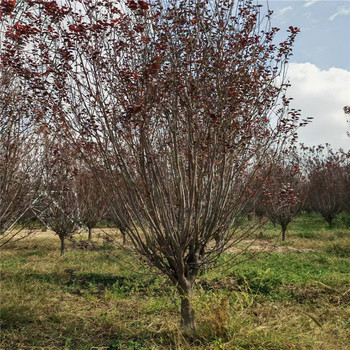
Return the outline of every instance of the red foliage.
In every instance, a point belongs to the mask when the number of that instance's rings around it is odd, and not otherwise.
[[[139,0],[138,3],[141,9],[146,10],[150,9],[149,8],[149,3],[145,2],[146,1]]]
[[[198,0],[179,2],[174,1],[164,6],[162,2],[151,4],[140,0],[128,0],[125,12],[112,1],[79,0],[83,5],[83,14],[72,8],[57,7],[51,2],[46,8],[46,16],[37,16],[37,9],[43,7],[42,0],[32,0],[28,18],[40,31],[27,36],[25,28],[12,26],[11,30],[26,37],[26,47],[17,44],[15,37],[8,34],[7,63],[16,67],[19,76],[26,77],[27,83],[43,101],[54,100],[58,110],[47,109],[74,140],[75,145],[95,145],[102,159],[96,160],[87,147],[79,150],[92,168],[108,186],[108,196],[118,217],[128,216],[124,222],[139,252],[164,273],[178,286],[193,285],[196,275],[205,262],[213,261],[225,248],[238,228],[243,212],[256,195],[256,191],[248,192],[260,165],[268,160],[267,154],[279,152],[284,142],[301,124],[298,111],[288,109],[289,100],[285,96],[288,83],[275,84],[290,56],[297,29],[290,30],[288,38],[279,45],[272,44],[277,30],[268,24],[271,14],[260,16],[260,7],[247,0],[238,1],[237,17],[232,16],[235,5],[230,1],[215,1],[215,12],[211,3]],[[294,188],[286,187],[285,192],[289,201],[294,200]]]
[[[138,7],[136,2],[132,0],[128,1],[128,7],[132,10],[137,10]]]
[[[0,4],[0,16],[2,13],[6,15],[10,15],[13,11],[15,7],[16,3],[16,0],[2,0]]]
[[[305,166],[308,176],[309,185],[308,188],[308,204],[309,208],[321,214],[331,227],[334,219],[349,203],[349,174],[350,152],[347,153],[341,150],[337,151],[332,150],[328,144],[324,146],[320,145],[316,147],[304,148]]]

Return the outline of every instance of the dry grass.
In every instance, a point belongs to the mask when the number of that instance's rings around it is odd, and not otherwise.
[[[99,346],[108,349],[223,349],[300,350],[304,349],[325,350],[346,350],[350,341],[350,263],[341,247],[346,247],[350,240],[350,230],[344,228],[329,230],[322,228],[310,238],[300,237],[300,228],[296,227],[290,233],[287,244],[280,244],[277,230],[267,228],[262,246],[269,242],[283,249],[258,260],[248,261],[229,269],[223,267],[200,277],[196,290],[195,306],[197,321],[197,331],[192,338],[185,338],[179,329],[178,300],[176,293],[167,280],[142,266],[132,254],[109,245],[103,245],[94,250],[78,250],[68,243],[68,253],[63,257],[59,256],[59,239],[49,232],[12,245],[1,253],[1,349],[28,349],[33,346],[48,349],[92,349]]]

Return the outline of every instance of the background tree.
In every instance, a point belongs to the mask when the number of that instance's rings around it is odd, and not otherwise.
[[[80,226],[80,217],[77,191],[75,186],[75,182],[78,171],[76,164],[75,154],[65,142],[56,139],[56,135],[45,134],[45,150],[42,162],[43,168],[43,178],[41,188],[40,212],[36,212],[39,219],[53,231],[57,234],[60,240],[60,251],[62,256],[65,252],[65,240],[73,235],[77,231]]]
[[[4,65],[0,61],[0,248],[12,241],[26,237],[31,232],[25,224],[31,217],[29,208],[38,200],[38,185],[40,178],[39,165],[35,156],[40,152],[37,146],[36,128],[33,123],[34,111],[41,111],[36,96],[32,94],[24,79],[17,76],[12,68]],[[5,43],[10,34],[7,30],[7,26],[12,26],[21,19],[22,10],[15,11],[15,1],[1,1],[0,6],[0,49],[3,54]]]
[[[265,187],[265,193],[263,201],[265,204],[265,209],[271,221],[280,225],[282,230],[282,241],[285,241],[286,237],[286,231],[289,224],[300,212],[306,197],[305,192],[306,188],[305,183],[305,179],[302,175],[297,161],[296,156],[288,155],[288,161],[287,159],[274,166],[268,177],[268,181]]]
[[[86,169],[80,168],[77,176],[76,177],[76,182],[75,189],[76,187],[77,200],[79,216],[80,223],[86,226],[88,230],[88,240],[91,241],[92,237],[92,229],[103,217],[106,212],[106,201],[104,195],[100,186],[91,172]]]
[[[127,219],[128,215],[125,213],[123,216],[124,220],[120,220],[120,213],[118,214],[115,213],[113,209],[113,206],[110,207],[109,217],[112,221],[114,225],[120,232],[122,236],[122,244],[124,245],[126,244],[127,236],[127,227],[124,223],[126,217]]]
[[[350,162],[349,159],[346,165],[344,165],[344,169],[345,185],[345,191],[344,206],[346,210],[350,212]]]
[[[277,46],[272,41],[278,29],[270,27],[268,14],[265,23],[260,14],[260,7],[249,1],[238,1],[236,7],[232,1],[179,1],[156,2],[151,5],[143,1],[112,2],[103,0],[97,3],[82,0],[76,10],[73,1],[69,6],[33,1],[30,13],[33,25],[15,31],[14,42],[23,36],[28,37],[25,55],[21,47],[10,55],[6,63],[29,69],[33,89],[45,89],[51,94],[60,122],[65,122],[66,135],[80,150],[82,156],[103,185],[108,182],[108,195],[113,211],[124,226],[135,249],[151,265],[169,277],[180,294],[182,324],[186,332],[194,331],[193,289],[196,278],[202,266],[216,261],[222,252],[248,236],[251,230],[238,230],[246,209],[255,198],[248,190],[268,152],[279,153],[287,137],[293,135],[299,122],[298,111],[288,109],[289,100],[285,96],[287,85],[283,82],[285,66],[291,54],[291,48],[298,29],[290,26],[288,39]],[[95,160],[96,154],[103,162],[103,172]],[[283,78],[278,86],[276,77]]]
[[[334,218],[344,209],[344,203],[348,200],[347,197],[346,185],[347,173],[346,162],[350,155],[340,151],[336,152],[332,150],[328,144],[324,146],[320,145],[316,147],[306,148],[306,160],[308,175],[309,187],[308,194],[309,202],[314,211],[319,212],[328,223],[330,228],[332,228]]]
[[[343,108],[346,118],[347,121],[350,127],[350,106],[344,106],[344,108]],[[348,130],[347,134],[350,138],[350,133]]]
[[[29,213],[29,209],[34,205],[38,198],[38,185],[40,180],[39,165],[35,156],[40,152],[37,146],[36,128],[32,124],[32,109],[29,107],[35,105],[35,100],[26,94],[24,83],[19,79],[16,79],[10,70],[1,67],[0,70],[0,247],[15,239],[22,238],[31,233],[31,230],[24,230],[25,224],[24,215]],[[21,225],[17,225],[21,218]],[[30,215],[25,217],[29,219]]]

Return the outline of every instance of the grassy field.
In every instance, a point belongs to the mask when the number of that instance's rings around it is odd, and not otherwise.
[[[272,350],[293,349],[338,350],[350,348],[350,215],[342,215],[336,221],[333,229],[329,229],[319,216],[305,214],[290,225],[287,235],[287,242],[281,243],[278,228],[268,225],[260,238],[244,256],[253,258],[236,265],[223,264],[230,259],[230,253],[221,257],[221,266],[200,276],[196,285],[195,305],[197,324],[197,330],[193,338],[184,338],[179,328],[179,300],[174,289],[165,278],[142,266],[131,253],[105,243],[92,250],[80,250],[68,244],[68,252],[61,258],[59,254],[59,240],[56,236],[35,237],[14,244],[1,252],[1,336],[0,349],[108,349],[251,349]],[[257,254],[259,246],[269,243],[275,249],[269,254]]]

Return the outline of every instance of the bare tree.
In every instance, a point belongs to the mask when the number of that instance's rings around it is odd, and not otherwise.
[[[265,194],[264,199],[266,212],[272,222],[277,223],[281,226],[282,232],[282,241],[286,241],[286,232],[289,224],[300,212],[306,197],[306,180],[302,174],[296,156],[292,157],[288,154],[288,158],[273,167],[273,168],[269,175],[268,180],[265,186]]]
[[[35,156],[38,151],[37,145],[36,128],[33,122],[34,110],[40,110],[36,97],[28,87],[24,79],[16,75],[15,70],[0,63],[0,248],[15,240],[23,238],[33,232],[26,227],[24,218],[30,219],[30,208],[38,200],[38,184],[40,179],[39,166]],[[4,44],[11,35],[11,31],[7,31],[7,26],[12,26],[21,19],[22,10],[15,11],[15,1],[1,1],[0,8],[0,49],[2,58],[4,53]]]
[[[88,231],[88,240],[91,241],[92,237],[92,229],[103,217],[106,210],[106,201],[105,196],[101,189],[100,185],[91,172],[86,169],[80,168],[78,174],[76,178],[76,189],[80,222],[87,227]]]
[[[320,145],[316,147],[306,148],[306,167],[308,174],[309,187],[308,194],[309,202],[313,210],[320,213],[328,223],[330,228],[332,228],[334,219],[344,208],[344,203],[348,201],[346,187],[347,169],[346,165],[349,158],[350,154],[342,151],[334,152],[327,143],[325,146]]]
[[[348,164],[344,166],[345,176],[345,193],[344,206],[347,211],[350,211],[350,164]],[[349,127],[350,127],[350,106],[344,106],[343,110],[344,110]],[[347,132],[348,137],[350,137],[350,131]]]
[[[124,222],[125,222],[125,218],[129,216],[125,212],[123,216],[124,220],[120,220],[120,211],[119,214],[116,214],[113,209],[113,208],[112,204],[110,208],[110,212],[109,216],[111,219],[116,228],[119,229],[120,232],[122,236],[123,241],[123,245],[125,245],[127,241],[127,227]]]
[[[36,102],[26,94],[25,88],[20,80],[15,77],[11,71],[2,68],[0,71],[0,247],[16,239],[23,238],[32,232],[29,230],[25,230],[25,223],[23,219],[25,214],[28,218],[29,209],[34,205],[38,198],[39,170],[39,165],[35,156],[38,151],[37,144],[36,130],[32,123],[32,119],[31,110],[28,104]]]
[[[65,252],[65,240],[73,235],[77,231],[80,226],[80,217],[78,201],[78,197],[75,185],[75,179],[77,175],[76,159],[75,153],[71,151],[69,145],[60,140],[56,139],[57,134],[52,136],[49,134],[45,136],[45,141],[44,145],[45,149],[44,156],[42,160],[43,178],[43,182],[41,186],[41,199],[39,209],[36,214],[41,221],[57,234],[60,240],[60,251],[62,256]]]
[[[41,86],[60,97],[61,105],[54,104],[60,111],[60,122],[65,121],[66,135],[79,149],[86,162],[99,179],[118,219],[123,225],[136,250],[151,265],[169,277],[180,294],[182,324],[186,332],[194,331],[194,312],[192,304],[195,280],[201,268],[208,263],[214,263],[227,248],[238,243],[252,232],[251,228],[241,231],[240,225],[247,207],[252,205],[255,196],[248,192],[262,164],[273,157],[267,153],[278,154],[299,123],[298,111],[288,109],[289,100],[285,95],[284,73],[298,29],[290,26],[288,39],[278,46],[272,44],[277,28],[271,28],[269,21],[270,13],[264,19],[260,14],[260,8],[249,1],[221,1],[205,2],[196,0],[157,2],[151,5],[143,1],[131,1],[116,3],[103,0],[97,3],[81,1],[82,11],[75,11],[73,5],[64,8],[53,1],[48,4],[34,1],[32,15],[39,7],[50,21],[36,17],[36,33],[30,35],[32,47],[37,47],[40,41],[40,57],[28,44],[25,57],[19,49],[13,55],[30,67],[34,87],[41,78]],[[35,57],[35,66],[28,61],[28,57]],[[45,66],[45,75],[38,73],[38,60],[41,72]],[[102,169],[96,161],[96,157],[102,160]]]
[[[350,127],[350,106],[344,106],[344,108],[343,108],[346,118],[347,121]],[[348,130],[347,134],[350,138],[350,133]]]

